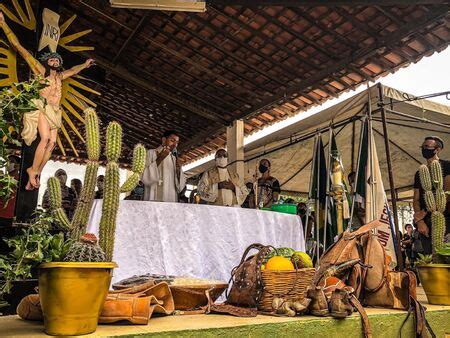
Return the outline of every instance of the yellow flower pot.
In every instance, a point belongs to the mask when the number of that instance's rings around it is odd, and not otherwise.
[[[95,331],[97,327],[98,321],[111,281],[113,268],[118,266],[112,262],[53,262],[41,264],[39,268],[39,288],[40,300],[44,317],[45,332],[50,335],[79,335],[91,333]]]
[[[417,267],[419,275],[420,281],[424,289],[429,303],[439,305],[450,305],[450,264],[429,264],[427,265],[421,265]]]

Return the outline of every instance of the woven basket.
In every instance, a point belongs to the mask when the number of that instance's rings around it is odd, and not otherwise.
[[[283,298],[287,301],[301,301],[305,298],[308,287],[310,286],[315,273],[315,268],[306,268],[293,271],[286,271],[262,270],[263,292],[258,308],[262,311],[269,312],[273,312],[272,302],[275,297],[279,297]]]

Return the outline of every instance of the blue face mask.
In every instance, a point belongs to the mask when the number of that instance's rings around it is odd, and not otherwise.
[[[136,195],[143,195],[144,193],[144,187],[143,187],[137,186],[139,187],[136,187],[134,191]]]

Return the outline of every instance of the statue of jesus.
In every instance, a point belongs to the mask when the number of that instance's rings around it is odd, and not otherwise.
[[[61,127],[61,120],[62,114],[60,104],[62,93],[62,81],[79,73],[84,69],[88,68],[94,64],[94,59],[88,59],[85,63],[75,66],[68,70],[62,70],[63,59],[58,53],[47,53],[42,55],[40,59],[41,63],[32,56],[19,42],[17,38],[6,23],[3,13],[0,10],[0,26],[4,31],[9,42],[25,60],[33,73],[37,76],[41,76],[48,86],[41,90],[39,99],[32,100],[38,109],[34,111],[25,113],[23,117],[23,122],[24,126],[21,135],[25,143],[29,146],[36,138],[39,132],[40,140],[36,150],[32,166],[27,169],[29,179],[25,189],[30,190],[39,188],[40,184],[40,175],[47,162],[50,158],[56,142],[58,129]]]

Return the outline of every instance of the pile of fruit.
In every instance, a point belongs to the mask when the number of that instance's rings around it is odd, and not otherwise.
[[[280,271],[293,270],[305,268],[312,268],[313,264],[311,259],[309,255],[304,252],[295,250],[291,248],[278,248],[273,251],[267,256],[265,261],[263,265],[261,266],[261,270],[273,270]]]

